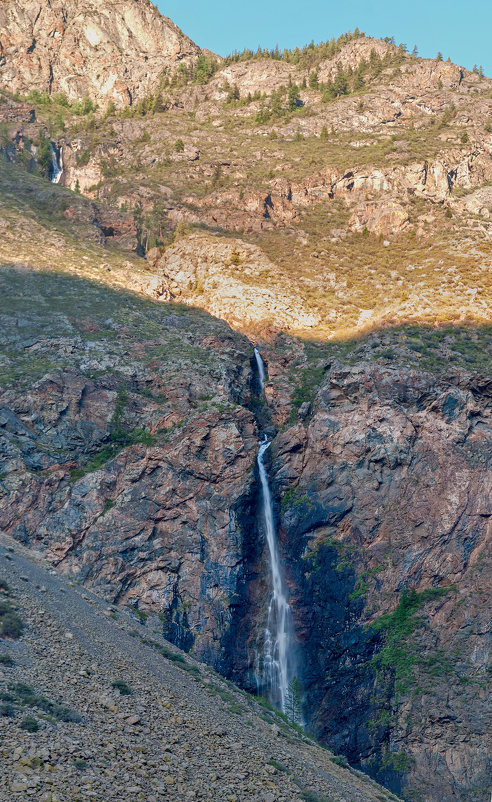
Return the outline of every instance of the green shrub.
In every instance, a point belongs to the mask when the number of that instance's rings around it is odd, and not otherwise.
[[[132,695],[132,691],[130,687],[129,687],[127,683],[121,680],[116,680],[111,683],[111,687],[119,691],[120,695],[124,696],[128,696]]]
[[[79,116],[89,115],[97,110],[97,107],[89,97],[85,97],[80,101],[72,105],[72,109],[73,113]]]
[[[56,104],[61,106],[67,109],[70,105],[69,101],[67,97],[64,93],[60,92],[59,93],[55,93],[52,97],[52,101]]]
[[[183,152],[185,146],[183,141],[180,137],[175,143],[174,148],[175,152],[180,153],[178,152]]]
[[[289,769],[283,764],[274,759],[272,759],[268,761],[268,765],[270,765],[274,767],[278,771],[286,773],[291,773]]]
[[[36,143],[37,147],[36,159],[39,165],[45,173],[49,173],[51,171],[53,164],[53,158],[51,148],[51,143],[48,137],[46,137],[44,133],[41,129],[39,132],[39,136]]]
[[[237,266],[241,265],[242,261],[241,255],[237,249],[233,249],[232,253],[231,254],[230,261],[231,265],[236,266]]]
[[[302,370],[300,377],[291,398],[292,410],[291,417],[291,421],[295,420],[296,413],[302,404],[306,402],[312,403],[319,387],[323,379],[324,373],[324,367],[314,365],[310,365]]]
[[[2,616],[12,611],[12,608],[10,602],[4,599],[0,599],[0,616]]]
[[[341,766],[346,768],[350,768],[350,764],[348,763],[347,758],[343,755],[336,755],[331,758],[331,759],[334,763]]]
[[[76,711],[72,709],[65,705],[53,703],[54,707],[52,714],[57,720],[62,722],[69,723],[81,723],[83,720],[82,716]]]
[[[11,718],[15,717],[16,713],[15,709],[11,704],[7,703],[2,703],[0,706],[0,717]]]
[[[412,642],[412,636],[423,624],[423,619],[417,612],[428,602],[439,598],[454,590],[455,586],[440,588],[430,588],[418,593],[414,588],[409,590],[405,588],[401,595],[399,603],[394,611],[383,615],[373,623],[374,629],[384,632],[385,636],[385,645],[380,652],[373,657],[371,662],[378,669],[388,669],[394,671],[398,691],[403,692],[414,682],[413,673],[414,667],[420,665],[427,673],[432,666],[434,676],[441,671],[445,673],[450,667],[445,660],[441,661],[442,665],[428,657],[421,655],[415,642]]]
[[[0,142],[4,147],[8,147],[11,143],[11,139],[9,131],[9,126],[5,123],[0,123]]]
[[[19,615],[14,612],[9,612],[0,618],[0,636],[15,639],[20,638],[23,632],[24,625],[22,620]]]
[[[57,721],[79,723],[83,720],[80,714],[67,706],[53,701],[42,695],[38,695],[31,686],[21,682],[12,685],[11,687],[21,705],[38,708]]]
[[[51,105],[51,98],[47,92],[41,92],[37,90],[32,90],[29,94],[27,99],[31,103],[35,105]]]
[[[88,149],[84,149],[79,155],[78,153],[76,160],[77,166],[85,166],[89,163],[90,157],[90,153]]]
[[[13,666],[15,662],[12,657],[8,654],[4,653],[0,653],[0,665],[9,666]]]
[[[36,719],[30,716],[26,716],[21,722],[19,726],[22,730],[32,733],[36,732],[40,729]]]

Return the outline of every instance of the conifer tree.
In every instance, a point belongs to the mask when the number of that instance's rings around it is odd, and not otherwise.
[[[288,105],[289,111],[294,111],[300,104],[300,100],[299,89],[296,84],[292,84],[289,88],[288,93]]]
[[[302,720],[302,697],[301,686],[298,678],[295,675],[288,686],[286,705],[286,710],[289,720],[294,723],[300,723]]]

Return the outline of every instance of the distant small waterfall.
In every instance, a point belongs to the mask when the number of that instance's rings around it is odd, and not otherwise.
[[[262,516],[268,546],[271,590],[262,647],[257,656],[256,667],[256,679],[259,692],[267,695],[272,703],[285,713],[289,699],[289,686],[294,676],[293,621],[280,562],[271,493],[264,459],[271,442],[265,435],[260,442],[257,460],[262,494]],[[265,375],[263,361],[257,349],[255,350],[261,387],[263,391]]]
[[[259,380],[261,392],[263,392],[265,384],[265,370],[263,360],[259,352],[258,348],[254,348],[254,352],[257,365],[258,371]]]
[[[51,182],[57,184],[59,183],[63,173],[63,156],[62,151],[60,148],[59,158],[57,152],[55,145],[51,142],[50,148],[52,159],[52,168],[50,174],[50,178]]]

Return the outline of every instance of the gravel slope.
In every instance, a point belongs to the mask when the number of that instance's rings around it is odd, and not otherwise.
[[[40,802],[75,802],[79,800],[176,800],[201,799],[231,802],[247,799],[269,802],[308,800],[347,802],[397,799],[364,776],[333,763],[332,755],[284,724],[280,719],[206,667],[182,655],[152,630],[152,620],[143,626],[130,615],[108,607],[106,603],[49,569],[39,554],[30,551],[0,535],[0,579],[8,582],[11,597],[26,625],[22,639],[2,642],[0,652],[15,659],[14,666],[0,665],[1,691],[17,698],[20,682],[28,684],[36,696],[67,705],[82,716],[82,722],[56,721],[30,700],[22,711],[15,701],[16,717],[0,716],[1,739],[0,800],[36,799]],[[36,718],[40,729],[31,734],[18,726],[27,714]],[[132,694],[124,696],[110,684],[118,679],[127,683]],[[156,648],[167,649],[174,659],[165,659]],[[144,638],[155,645],[141,643]]]

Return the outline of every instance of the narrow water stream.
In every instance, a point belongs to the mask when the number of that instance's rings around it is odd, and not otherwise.
[[[59,183],[63,173],[63,157],[61,148],[59,158],[57,152],[55,145],[51,142],[50,148],[52,159],[52,167],[50,175],[50,179],[52,183],[58,184]]]
[[[258,372],[260,385],[260,389],[261,393],[263,392],[265,383],[265,370],[263,360],[259,352],[258,348],[255,348],[254,351]]]
[[[259,450],[257,459],[262,493],[262,516],[268,546],[271,590],[262,648],[257,657],[257,684],[259,692],[266,696],[281,712],[286,712],[289,699],[289,687],[294,675],[293,621],[279,555],[272,500],[268,476],[264,461],[265,454],[272,443],[265,434],[259,444]],[[257,363],[261,389],[263,391],[265,379],[264,364],[258,349],[254,349]]]

